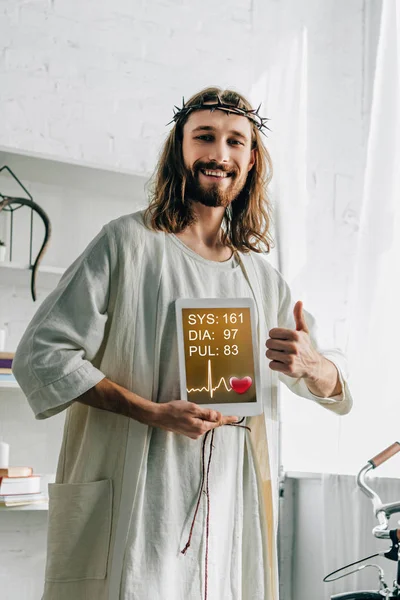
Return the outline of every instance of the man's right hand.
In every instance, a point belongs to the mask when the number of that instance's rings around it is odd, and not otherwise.
[[[176,400],[157,404],[157,409],[150,425],[158,427],[168,431],[184,435],[192,439],[196,440],[210,430],[223,425],[237,423],[239,419],[235,416],[224,416],[217,410],[202,407],[192,402],[184,400]]]
[[[222,425],[237,423],[239,419],[234,416],[223,416],[220,412],[213,409],[205,408],[200,405],[184,400],[176,400],[164,403],[156,403],[143,398],[107,378],[103,378],[100,382],[75,400],[91,407],[116,413],[134,419],[143,424],[160,428],[187,436],[193,439],[197,439],[208,431]]]

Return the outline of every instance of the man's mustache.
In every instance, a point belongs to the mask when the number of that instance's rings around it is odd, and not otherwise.
[[[194,165],[193,172],[193,174],[197,175],[201,170],[220,170],[220,171],[229,173],[233,175],[236,175],[237,171],[235,168],[226,166],[227,165],[219,165],[215,163],[199,163],[201,164]]]

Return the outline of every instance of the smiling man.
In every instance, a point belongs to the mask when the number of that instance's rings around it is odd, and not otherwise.
[[[319,349],[313,317],[303,309],[301,301],[293,303],[288,285],[265,256],[271,249],[271,209],[267,194],[272,162],[260,136],[266,123],[240,93],[209,87],[195,95],[175,113],[173,127],[164,146],[154,177],[151,201],[147,210],[124,216],[106,225],[67,271],[58,286],[43,303],[22,338],[14,362],[14,372],[38,420],[68,409],[55,484],[49,486],[50,507],[44,600],[278,600],[278,581],[276,543],[278,472],[278,384],[281,380],[295,393],[339,414],[346,414],[352,406],[344,356],[339,350]],[[263,414],[238,423],[236,415],[227,416],[180,398],[175,301],[179,298],[254,298],[256,308]],[[205,475],[205,451],[209,456]]]
[[[233,201],[243,194],[248,175],[255,162],[255,152],[252,148],[252,132],[249,120],[237,115],[219,110],[215,110],[211,113],[202,111],[194,112],[183,127],[182,155],[186,174],[185,196],[191,204],[191,211],[198,225],[194,223],[176,234],[196,251],[202,250],[206,258],[216,255],[216,260],[221,260],[218,256],[220,251],[222,259],[232,254],[226,242],[221,239],[220,232],[221,224],[225,211]]]

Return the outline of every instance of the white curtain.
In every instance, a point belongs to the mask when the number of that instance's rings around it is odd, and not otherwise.
[[[363,201],[350,320],[350,336],[348,354],[352,372],[352,388],[356,402],[353,411],[341,421],[337,447],[337,468],[339,472],[356,473],[363,464],[381,450],[400,439],[400,392],[397,386],[400,363],[400,170],[400,6],[396,0],[384,0],[374,84]],[[323,541],[324,575],[343,565],[388,547],[390,543],[375,539],[370,533],[377,522],[372,513],[372,504],[357,487],[354,477],[339,475],[323,475]],[[376,479],[370,483],[378,492],[383,502],[400,501],[400,453],[374,472]],[[330,595],[352,589],[377,589],[377,575],[370,568],[325,586]],[[395,564],[383,558],[372,560],[384,568],[389,587],[396,575]],[[393,516],[389,527],[396,528],[396,516]],[[382,479],[381,475],[390,475],[393,479]]]
[[[300,32],[282,32],[275,49],[275,60],[254,86],[248,98],[257,106],[260,98],[264,98],[262,116],[271,116],[266,144],[272,158],[274,171],[271,188],[271,198],[273,206],[274,221],[272,231],[276,244],[269,257],[269,261],[284,274],[286,278],[297,291],[302,292],[299,288],[304,282],[300,274],[306,262],[306,236],[298,234],[306,228],[308,197],[306,187],[307,110],[307,32],[305,28]],[[281,465],[284,461],[282,447],[279,452]],[[284,413],[280,420],[285,421]],[[281,385],[281,394],[285,391]]]
[[[400,392],[396,386],[400,352],[400,92],[400,5],[394,0],[383,0],[380,37],[378,47],[360,224],[349,299],[348,330],[348,347],[341,346],[348,356],[351,376],[350,383],[355,401],[354,411],[342,418],[336,418],[311,403],[297,401],[282,385],[283,467],[290,471],[313,471],[329,473],[354,473],[373,455],[400,437]],[[307,62],[307,37],[304,31],[301,38],[293,39],[279,65],[280,74],[270,71],[266,97],[274,118],[270,126],[279,133],[268,142],[276,167],[274,191],[279,199],[276,207],[278,218],[277,224],[280,252],[278,266],[289,283],[295,300],[302,299],[306,309],[309,304],[305,287],[307,272],[304,268],[306,261],[307,224],[313,217],[309,214],[306,188]],[[400,476],[400,454],[380,469],[381,476]],[[329,328],[321,327],[321,334],[327,334],[321,341],[323,347],[331,345]],[[311,435],[305,435],[300,423],[308,423],[312,428]],[[318,310],[323,307],[313,307],[312,311],[318,319]]]
[[[306,262],[306,238],[298,233],[306,229],[306,223],[308,199],[306,187],[307,110],[307,32],[305,27],[301,33],[283,33],[275,52],[276,60],[253,87],[250,98],[256,106],[259,97],[264,98],[262,116],[271,116],[271,120],[268,124],[271,130],[267,135],[266,145],[272,158],[274,171],[271,187],[275,221],[273,230],[276,246],[269,257],[273,265],[283,272],[288,280],[294,281]]]
[[[270,129],[266,143],[273,160],[274,174],[271,188],[274,207],[276,247],[268,258],[282,273],[290,285],[294,301],[303,300],[306,309],[311,310],[318,319],[316,312],[309,307],[315,306],[307,288],[310,263],[307,259],[308,229],[315,218],[310,213],[310,204],[307,186],[308,78],[308,33],[305,26],[302,31],[282,31],[280,42],[275,50],[275,60],[253,88],[250,98],[256,106],[260,97],[265,98],[263,114],[271,115]],[[289,470],[334,472],[337,466],[340,420],[309,401],[300,401],[285,386],[281,386],[281,403],[282,439],[281,461],[285,470],[290,463]],[[333,347],[329,332],[321,326],[319,337],[322,347]],[[314,424],[312,435],[307,434],[299,423]],[[322,452],[315,453],[316,444],[324,448]]]
[[[383,0],[381,22],[375,74],[360,224],[349,303],[349,346],[342,348],[348,355],[351,374],[350,383],[355,401],[354,411],[342,418],[336,418],[317,407],[285,401],[289,393],[282,387],[283,465],[286,469],[285,454],[295,458],[297,467],[289,470],[323,471],[323,520],[316,524],[322,535],[323,573],[314,573],[310,565],[310,575],[315,582],[316,598],[328,598],[331,594],[350,589],[372,589],[377,586],[377,574],[369,569],[331,584],[322,584],[323,575],[343,565],[388,547],[389,543],[373,539],[371,529],[376,524],[370,502],[356,486],[354,474],[373,456],[396,440],[400,441],[400,393],[397,383],[400,364],[400,4],[396,0]],[[291,286],[295,299],[306,299],[302,283],[306,258],[306,219],[310,220],[306,190],[307,70],[307,36],[305,31],[283,47],[280,64],[265,77],[267,105],[273,117],[271,128],[280,133],[268,141],[276,168],[274,194],[279,200],[276,207],[280,249],[278,266]],[[400,500],[400,453],[375,472],[381,476],[374,484],[385,502]],[[313,426],[312,436],[305,436],[303,431],[296,431],[296,417],[306,412]],[[389,586],[395,576],[395,564],[383,559],[376,559],[384,567]],[[311,456],[314,468],[310,469],[306,462]],[[290,432],[291,439],[285,435],[285,429]]]
[[[361,465],[379,451],[400,438],[400,392],[397,386],[400,364],[400,5],[396,0],[384,0],[374,85],[361,222],[350,318],[350,336],[348,353],[352,375],[352,385],[355,401],[354,409],[341,423],[338,445],[338,470],[344,472],[356,472]],[[396,477],[400,477],[400,454],[379,469],[379,473]]]

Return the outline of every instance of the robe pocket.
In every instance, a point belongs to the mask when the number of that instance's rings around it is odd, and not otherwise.
[[[107,565],[110,542],[112,511],[112,479],[86,483],[49,484],[49,509],[47,546],[46,581],[68,581],[90,579],[105,579],[107,572]]]

